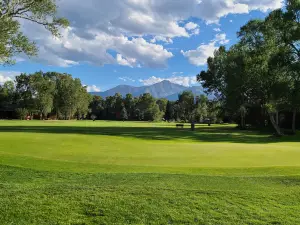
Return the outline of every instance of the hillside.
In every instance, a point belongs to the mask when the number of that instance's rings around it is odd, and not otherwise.
[[[151,85],[147,86],[136,87],[128,85],[120,85],[108,90],[104,92],[91,92],[92,95],[96,95],[100,96],[104,98],[115,95],[116,93],[120,93],[123,97],[124,96],[129,93],[133,95],[135,97],[139,96],[142,94],[146,93],[150,93],[153,97],[158,98],[166,98],[169,100],[173,100],[173,101],[178,99],[178,95],[184,91],[187,90],[191,91],[196,95],[204,94],[203,88],[201,86],[187,87],[181,85],[175,84],[165,80],[165,81]]]

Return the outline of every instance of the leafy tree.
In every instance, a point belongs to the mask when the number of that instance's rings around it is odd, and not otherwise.
[[[208,105],[208,98],[204,95],[200,95],[202,96],[197,97],[196,106],[193,113],[194,117],[193,120],[197,122],[202,122],[208,115],[208,108],[207,103]]]
[[[15,95],[15,87],[13,82],[12,81],[8,81],[4,83],[2,87],[0,84],[0,108],[5,109],[10,108],[14,105]]]
[[[180,118],[185,121],[190,121],[191,123],[192,118],[192,114],[195,106],[194,101],[194,96],[192,92],[190,91],[184,91],[183,93],[179,95],[179,99],[178,103],[180,111]]]
[[[158,104],[157,106],[156,101],[149,93],[145,93],[139,97],[136,107],[137,109],[136,111],[140,120],[152,121],[156,120],[157,121],[162,119],[163,114],[160,110]]]
[[[213,100],[208,102],[208,110],[207,115],[210,120],[211,123],[216,123],[218,121],[221,107],[221,102],[216,100]]]
[[[127,112],[128,118],[133,119],[134,119],[135,104],[135,100],[133,96],[131,95],[133,94],[127,94],[124,100],[125,107]]]
[[[59,118],[67,119],[71,119],[77,112],[77,115],[85,115],[88,113],[88,109],[90,97],[87,93],[86,89],[82,87],[81,81],[78,79],[73,79],[71,75],[67,74],[56,74],[56,89],[55,96],[54,100],[55,110]]]
[[[177,118],[175,110],[176,106],[176,102],[172,101],[168,101],[167,104],[165,114],[165,120],[169,121],[174,120],[175,120],[176,122]]]
[[[28,110],[24,108],[18,108],[17,107],[16,112],[20,120],[24,120],[28,114]]]
[[[160,98],[162,99],[158,99],[156,103],[157,103],[161,112],[166,112],[167,104],[168,104],[168,100],[164,98]]]
[[[286,9],[279,9],[272,12],[270,14],[265,20],[265,24],[268,28],[265,36],[269,40],[273,40],[277,47],[270,62],[270,66],[273,72],[283,74],[282,85],[284,88],[282,91],[284,94],[280,103],[281,107],[284,103],[287,108],[293,112],[292,129],[295,134],[296,130],[295,124],[296,120],[296,114],[300,109],[300,47],[299,43],[300,39],[300,0],[287,0],[286,5]]]
[[[40,119],[44,119],[42,118],[45,117],[52,111],[53,107],[53,103],[55,88],[55,83],[48,76],[44,76],[43,72],[38,72],[30,76],[30,82],[32,87],[33,93],[35,97],[36,107],[40,115]]]
[[[121,94],[120,93],[116,93],[113,97],[114,97],[114,103],[115,103],[113,107],[114,107],[115,117],[115,119],[119,119],[121,114],[121,110],[122,110],[124,104],[123,103],[123,99]]]
[[[222,103],[228,112],[239,115],[242,129],[246,124],[245,120],[247,108],[252,107],[257,107],[269,114],[269,118],[278,135],[282,135],[279,129],[274,117],[283,106],[290,104],[295,107],[298,98],[297,91],[297,85],[298,79],[294,79],[297,70],[291,70],[296,66],[297,45],[290,40],[288,33],[293,34],[295,30],[299,32],[298,27],[299,23],[289,22],[292,18],[297,18],[297,16],[282,16],[286,14],[295,15],[295,7],[293,13],[288,14],[291,4],[295,6],[295,1],[287,1],[287,13],[281,10],[275,11],[265,20],[252,20],[242,27],[238,33],[240,41],[228,50],[221,46],[214,54],[214,57],[208,58],[208,69],[200,73],[197,78],[209,92],[216,93]],[[294,24],[289,27],[292,32],[286,31],[284,36],[283,32],[278,30],[278,24],[281,24],[282,31],[287,24]],[[280,18],[290,18],[286,21],[282,22]],[[292,50],[294,55],[290,54],[288,49]],[[284,44],[288,40],[289,44]],[[290,69],[286,68],[290,65]]]
[[[89,107],[92,100],[92,96],[88,93],[86,87],[82,87],[81,84],[81,83],[78,84],[81,85],[77,87],[78,94],[77,95],[77,100],[76,104],[77,106],[76,111],[77,117],[78,119],[85,118],[89,112]]]
[[[31,117],[37,110],[36,107],[36,100],[34,96],[35,92],[32,85],[31,84],[31,77],[25,74],[22,74],[16,77],[16,96],[17,100],[16,104],[17,104],[19,108],[23,108],[27,110]]]
[[[90,111],[91,115],[95,115],[96,117],[100,118],[105,116],[104,109],[105,111],[105,100],[101,99],[103,98],[99,96],[93,96],[89,106]]]
[[[123,121],[128,120],[127,110],[126,109],[124,105],[123,105],[120,116]]]
[[[12,57],[20,53],[24,53],[29,56],[33,56],[37,54],[37,49],[34,42],[30,41],[20,30],[20,20],[25,20],[30,21],[45,27],[48,30],[55,36],[59,36],[59,27],[67,27],[69,23],[65,18],[60,18],[56,17],[57,11],[57,6],[55,0],[2,0],[0,3],[0,63],[14,63]]]

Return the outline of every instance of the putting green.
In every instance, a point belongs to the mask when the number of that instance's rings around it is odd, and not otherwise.
[[[212,174],[254,174],[264,174],[272,169],[276,175],[291,174],[299,174],[300,162],[300,140],[299,136],[279,138],[274,138],[267,134],[261,134],[251,131],[239,131],[231,125],[217,125],[210,127],[203,125],[198,125],[195,132],[190,131],[187,124],[184,130],[176,129],[175,124],[161,123],[122,122],[58,121],[0,121],[0,163],[4,165],[32,168],[36,170],[82,172],[136,172]]]

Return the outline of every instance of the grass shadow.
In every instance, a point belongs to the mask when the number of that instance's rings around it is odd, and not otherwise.
[[[241,131],[236,128],[224,126],[208,127],[197,127],[195,131],[191,131],[188,129],[177,129],[174,127],[89,127],[67,126],[0,126],[0,132],[7,132],[44,133],[67,134],[99,135],[105,135],[123,137],[130,137],[147,140],[186,140],[206,142],[222,142],[258,144],[266,143],[287,142],[300,142],[300,135],[280,137],[282,138],[275,137],[267,133],[251,130]]]

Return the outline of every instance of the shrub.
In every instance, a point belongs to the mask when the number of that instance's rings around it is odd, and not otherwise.
[[[16,111],[17,114],[20,120],[26,119],[25,118],[28,114],[28,110],[25,108],[17,108]]]

